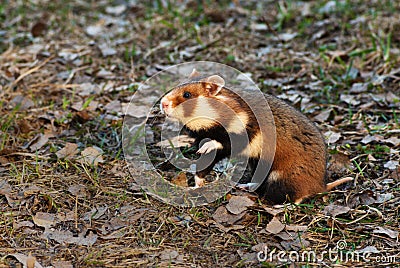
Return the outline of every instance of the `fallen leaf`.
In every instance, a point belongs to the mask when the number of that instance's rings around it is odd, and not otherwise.
[[[400,145],[400,139],[397,137],[391,137],[391,138],[380,140],[385,143],[389,143],[393,145],[393,146],[397,146]]]
[[[279,214],[284,212],[285,211],[284,208],[273,208],[265,206],[261,207],[269,214],[273,216],[275,216]]]
[[[374,231],[373,229],[373,233],[384,234],[390,237],[390,238],[397,239],[399,234],[399,232],[397,231],[386,228],[385,228],[378,226]]]
[[[34,224],[30,221],[22,221],[20,222],[13,222],[13,227],[16,231],[17,230],[24,227],[34,227]]]
[[[47,30],[47,26],[46,23],[42,22],[43,21],[39,21],[33,25],[31,29],[31,33],[33,37],[43,36],[46,30]]]
[[[267,224],[266,229],[269,232],[273,234],[277,234],[284,230],[285,226],[285,225],[281,223],[279,219],[277,217],[273,217],[273,219]]]
[[[337,142],[341,137],[342,136],[341,133],[330,131],[328,131],[324,133],[325,138],[326,138],[328,144],[333,144]]]
[[[368,135],[364,137],[361,141],[361,143],[366,144],[370,143],[371,142],[376,141],[376,137],[371,135]]]
[[[58,159],[70,159],[74,156],[79,152],[78,147],[78,145],[74,143],[71,143],[67,142],[63,148],[56,152],[56,155]]]
[[[81,163],[97,166],[99,162],[100,163],[103,163],[104,161],[102,156],[103,152],[100,148],[94,146],[92,147],[88,147],[84,150],[81,153],[82,157],[79,159]]]
[[[350,197],[348,200],[348,207],[353,208],[357,207],[361,205],[368,205],[372,204],[376,202],[376,199],[374,193],[370,190],[366,190],[360,193],[357,193],[351,196]]]
[[[223,206],[219,206],[213,215],[213,219],[218,223],[222,223],[233,224],[242,218],[246,212],[236,215],[229,213],[225,207]]]
[[[52,263],[53,267],[60,268],[73,268],[73,265],[71,261],[53,261]]]
[[[21,111],[26,110],[34,106],[34,102],[29,98],[25,96],[19,95],[15,97],[9,102],[9,108],[12,109],[17,107],[18,105],[19,107],[19,109],[17,110]]]
[[[97,235],[92,232],[87,233],[86,231],[85,231],[81,233],[77,236],[72,232],[68,230],[52,230],[46,229],[44,233],[41,235],[46,239],[50,239],[55,241],[61,244],[65,243],[69,244],[73,244],[85,246],[91,246],[97,241],[98,235]]]
[[[41,133],[37,135],[34,138],[25,145],[23,147],[24,149],[29,148],[31,152],[32,152],[36,151],[40,149],[45,145],[46,145],[50,138],[54,137],[54,135],[52,134],[43,134]]]
[[[11,194],[12,188],[10,184],[9,184],[7,180],[1,180],[0,183],[0,195],[7,195]]]
[[[105,10],[107,12],[105,13],[111,14],[117,16],[118,16],[125,12],[127,8],[127,6],[122,4],[123,5],[111,6],[107,6]]]
[[[43,266],[39,263],[36,260],[32,261],[32,256],[27,256],[23,254],[17,253],[13,253],[15,254],[10,254],[6,256],[9,257],[13,257],[17,259],[23,266],[24,267],[28,268],[28,261],[30,266],[33,262],[35,268],[43,268]]]
[[[390,169],[390,170],[394,170],[397,169],[398,165],[399,167],[399,161],[395,161],[391,160],[387,162],[384,165],[384,167]]]
[[[254,201],[253,201],[246,196],[232,196],[227,205],[226,204],[226,209],[230,212],[236,215],[241,213],[247,210],[247,207],[254,205]]]
[[[55,223],[55,214],[41,212],[37,212],[35,216],[33,216],[33,220],[36,225],[39,226],[43,227],[48,228],[54,225]]]
[[[179,255],[179,254],[176,250],[170,249],[167,249],[163,250],[160,254],[160,256],[159,256],[161,260],[169,260],[176,259]]]
[[[74,185],[69,186],[68,191],[73,195],[79,197],[86,197],[88,194],[87,189],[85,185],[78,184],[74,184]]]
[[[104,29],[102,25],[96,24],[98,25],[91,25],[87,27],[86,28],[85,30],[88,35],[93,36],[97,36],[103,33]]]
[[[331,109],[327,109],[321,112],[316,116],[314,118],[315,121],[320,122],[327,122],[333,110]]]
[[[98,45],[98,46],[101,52],[103,57],[113,56],[113,55],[117,54],[117,50],[109,45],[110,44],[105,43]]]
[[[188,187],[188,182],[187,177],[185,172],[181,172],[171,180],[171,184],[172,183],[179,186],[184,187]]]
[[[120,101],[118,100],[114,100],[107,104],[104,108],[108,113],[120,113],[122,110],[122,106]]]
[[[368,91],[368,83],[353,83],[352,86],[349,91],[351,93],[363,93]]]
[[[354,251],[356,252],[359,253],[373,253],[377,254],[382,252],[380,251],[374,246],[368,246],[362,249]]]
[[[325,215],[329,215],[335,217],[338,215],[343,214],[344,214],[350,211],[350,208],[346,206],[342,206],[333,204],[329,204],[329,205],[325,207],[323,212],[324,212]]]
[[[306,231],[308,228],[308,226],[304,225],[286,225],[285,228],[287,231],[302,232]]]

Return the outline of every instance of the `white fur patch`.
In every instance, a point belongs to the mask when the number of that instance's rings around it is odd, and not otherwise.
[[[248,122],[248,116],[246,112],[240,112],[235,115],[232,121],[230,121],[228,126],[227,127],[227,131],[230,133],[234,133],[238,134],[243,133],[243,132],[245,129]]]
[[[274,171],[270,172],[270,173],[268,177],[268,180],[272,182],[275,182],[280,180],[280,175],[278,171]]]
[[[182,111],[182,117],[184,120],[184,124],[190,129],[196,131],[203,129],[208,129],[212,127],[217,123],[218,112],[205,97],[199,97],[196,99],[196,103],[193,104],[194,108],[188,119],[183,117],[183,108]]]
[[[260,132],[256,134],[250,142],[248,146],[243,150],[241,154],[249,156],[249,157],[258,158],[260,157],[263,146],[263,141],[261,133]]]

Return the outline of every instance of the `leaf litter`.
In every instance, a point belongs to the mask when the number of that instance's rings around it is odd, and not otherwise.
[[[399,140],[400,86],[398,34],[400,5],[391,1],[390,6],[372,1],[356,5],[348,1],[276,2],[248,1],[216,4],[184,1],[180,4],[130,2],[113,5],[105,2],[93,3],[78,2],[65,5],[57,1],[52,3],[53,13],[41,13],[41,3],[25,3],[21,14],[21,3],[15,0],[0,10],[0,203],[3,226],[0,243],[1,265],[12,267],[21,264],[27,267],[121,267],[133,266],[216,267],[252,267],[260,265],[256,254],[266,247],[270,250],[320,250],[322,244],[332,248],[342,238],[357,251],[393,255],[399,254]],[[173,208],[148,196],[136,185],[124,162],[120,139],[123,113],[139,118],[147,116],[147,107],[128,107],[129,102],[136,89],[152,75],[174,64],[191,60],[211,60],[225,63],[249,74],[263,91],[274,94],[291,103],[316,122],[326,138],[330,157],[328,180],[349,176],[355,178],[353,183],[339,187],[330,193],[311,198],[298,206],[278,208],[244,195],[235,190],[217,202],[198,208]],[[182,187],[186,187],[188,178],[175,170],[172,174]],[[183,147],[190,144],[190,140],[173,140],[174,146]],[[155,151],[172,144],[157,144],[153,138]],[[375,267],[371,261],[358,263],[364,267]],[[274,258],[273,265],[286,265]],[[330,260],[325,259],[326,265],[334,265]],[[149,95],[149,102],[157,101]]]

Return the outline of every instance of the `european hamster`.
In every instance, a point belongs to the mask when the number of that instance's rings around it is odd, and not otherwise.
[[[272,166],[267,174],[261,174],[264,178],[263,183],[255,190],[260,196],[275,204],[287,201],[299,203],[305,198],[318,193],[329,191],[333,188],[352,179],[348,178],[340,179],[331,183],[326,184],[326,170],[327,158],[326,147],[323,136],[314,124],[304,115],[283,101],[271,95],[264,94],[273,116],[273,123],[266,121],[260,125],[248,104],[237,94],[225,86],[225,80],[219,75],[203,77],[194,69],[188,81],[175,87],[161,99],[160,105],[163,112],[169,117],[179,120],[196,140],[199,149],[197,153],[204,155],[210,155],[214,160],[202,163],[197,163],[195,181],[197,187],[204,185],[204,178],[212,169],[215,163],[231,155],[244,155],[248,157],[250,166],[253,170],[260,163]],[[261,130],[268,131],[274,123],[276,136],[275,147],[275,155],[270,159],[262,152],[263,139],[260,134]]]

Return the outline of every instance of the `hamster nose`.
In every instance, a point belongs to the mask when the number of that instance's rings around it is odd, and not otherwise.
[[[163,110],[167,109],[169,105],[169,101],[164,99],[161,101],[161,105]]]

